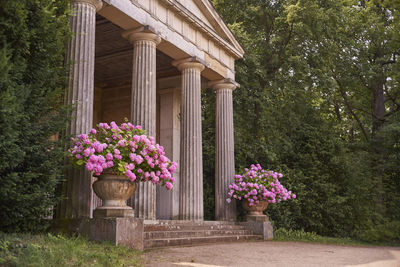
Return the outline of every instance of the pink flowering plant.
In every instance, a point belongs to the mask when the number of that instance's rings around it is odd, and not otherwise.
[[[234,177],[235,181],[229,187],[228,197],[226,201],[230,203],[232,199],[244,200],[247,199],[250,207],[261,202],[259,201],[267,201],[270,203],[275,203],[287,200],[292,198],[295,199],[296,195],[284,188],[280,182],[279,179],[284,176],[280,173],[264,169],[258,164],[256,165],[251,165],[250,169],[245,168],[245,173],[242,175],[235,175]]]
[[[82,134],[77,137],[72,139],[74,145],[69,151],[71,162],[78,167],[85,166],[86,170],[91,171],[96,177],[105,172],[114,173],[118,175],[123,175],[132,181],[139,182],[145,182],[149,181],[156,185],[160,184],[170,190],[173,186],[174,179],[172,176],[177,167],[176,163],[169,160],[165,155],[164,148],[155,142],[154,138],[147,135],[145,130],[140,126],[135,126],[128,122],[122,123],[119,127],[114,121],[109,124],[105,123],[98,123],[98,129],[92,129],[89,134]]]

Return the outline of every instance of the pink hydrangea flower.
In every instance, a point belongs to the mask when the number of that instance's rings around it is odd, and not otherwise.
[[[278,179],[284,176],[280,173],[272,171],[263,170],[260,164],[252,164],[249,169],[247,167],[243,174],[236,174],[233,178],[234,182],[228,186],[228,199],[247,199],[250,206],[251,206],[262,201],[266,201],[270,203],[275,203],[294,198],[297,196],[282,186]]]
[[[161,184],[171,191],[175,180],[172,174],[177,168],[177,164],[169,160],[165,155],[164,148],[155,142],[155,138],[147,135],[140,125],[135,126],[128,122],[117,125],[114,121],[109,124],[103,122],[98,124],[98,128],[90,130],[88,134],[81,134],[76,138],[72,138],[73,146],[68,151],[71,156],[70,158],[73,163],[79,166],[85,166],[86,170],[93,172],[94,175],[99,176],[106,169],[125,176],[132,181],[136,181],[144,182],[148,180],[155,184]],[[123,164],[121,169],[121,161]]]
[[[113,159],[113,155],[111,153],[107,153],[106,156],[106,160],[108,161],[112,161]]]

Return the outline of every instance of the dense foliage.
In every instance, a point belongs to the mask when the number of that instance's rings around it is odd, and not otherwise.
[[[389,239],[400,239],[400,90],[399,85],[400,75],[400,2],[396,0],[287,0],[264,0],[246,1],[214,0],[213,3],[245,49],[245,57],[236,64],[236,78],[242,87],[234,91],[235,157],[236,171],[256,162],[267,168],[286,173],[282,182],[297,194],[297,199],[268,209],[268,213],[276,226],[288,229],[302,229],[323,235],[353,237],[370,240]],[[213,135],[215,95],[211,90],[203,93],[203,121],[205,182],[210,189],[205,191],[205,200],[207,204],[213,193],[214,168],[213,164],[214,142]],[[204,213],[212,219],[211,205],[206,205]]]
[[[62,168],[63,148],[55,136],[66,124],[66,110],[61,106],[63,86],[65,78],[65,68],[63,64],[65,41],[69,34],[69,30],[67,16],[69,1],[33,0],[23,0],[19,1],[5,0],[0,3],[0,183],[0,231],[36,231],[45,228],[44,219],[52,213],[51,209],[56,198],[54,191],[61,178]]]

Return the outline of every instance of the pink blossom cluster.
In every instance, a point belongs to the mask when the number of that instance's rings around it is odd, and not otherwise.
[[[69,151],[72,163],[77,166],[83,166],[97,176],[104,172],[112,172],[120,175],[124,175],[132,181],[141,182],[145,182],[149,181],[156,185],[161,184],[169,190],[172,189],[175,180],[172,175],[177,168],[177,164],[169,160],[165,155],[164,148],[155,142],[154,138],[146,135],[146,133],[141,126],[135,126],[128,122],[118,126],[114,121],[109,124],[105,123],[99,123],[97,130],[93,129],[87,134],[82,134],[77,137],[72,139],[74,145]]]
[[[229,204],[234,199],[242,200],[247,199],[250,207],[262,201],[267,201],[270,203],[275,203],[287,200],[293,198],[294,200],[297,196],[282,186],[279,180],[283,175],[277,172],[265,170],[259,164],[253,165],[248,170],[246,167],[244,175],[234,175],[235,182],[229,185],[228,197],[226,200]]]

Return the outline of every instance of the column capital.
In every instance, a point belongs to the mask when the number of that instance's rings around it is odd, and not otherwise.
[[[200,72],[204,70],[206,68],[204,67],[209,67],[209,64],[203,60],[197,57],[191,57],[183,59],[179,60],[176,60],[172,62],[172,65],[178,68],[179,71],[183,71],[185,69],[196,69],[200,70]]]
[[[98,11],[102,8],[103,4],[102,0],[71,0],[71,4],[80,3],[85,3],[93,6],[96,10],[97,11]]]
[[[146,26],[141,27],[128,30],[124,31],[121,35],[126,39],[127,39],[133,44],[138,41],[150,41],[156,44],[157,45],[161,42],[161,38],[151,26],[146,25]]]
[[[241,85],[232,79],[228,78],[226,79],[211,81],[207,85],[215,90],[224,89],[231,89],[232,91],[240,87],[240,86]]]

